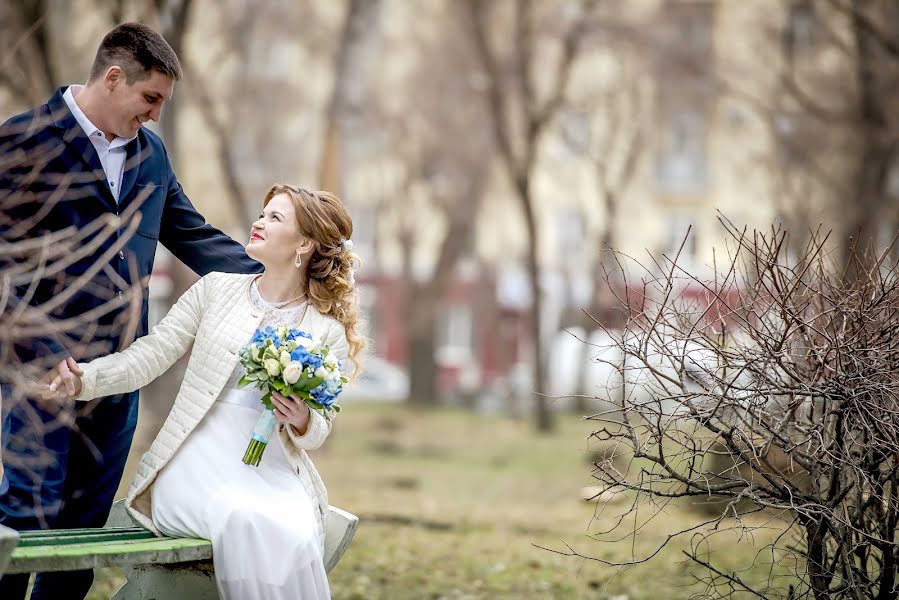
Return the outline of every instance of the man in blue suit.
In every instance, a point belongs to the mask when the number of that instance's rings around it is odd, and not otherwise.
[[[96,249],[66,267],[64,275],[42,279],[28,290],[14,290],[13,300],[37,306],[54,300],[73,281],[102,262],[101,268],[50,314],[51,319],[65,319],[90,314],[92,318],[79,329],[27,341],[13,352],[21,362],[40,361],[65,378],[85,356],[85,339],[95,344],[93,354],[118,350],[127,343],[128,290],[137,285],[143,298],[137,335],[146,334],[148,309],[146,287],[158,241],[200,275],[213,271],[259,272],[262,266],[247,257],[242,246],[205,222],[184,193],[160,138],[143,126],[149,121],[158,121],[165,102],[172,97],[175,82],[181,78],[181,66],[173,50],[158,33],[141,24],[129,23],[118,26],[102,39],[86,85],[60,88],[47,103],[7,121],[0,129],[0,244],[38,238],[74,226],[83,229],[112,213],[125,215],[136,206],[141,216],[135,233],[118,252],[109,251],[125,234],[125,223],[112,235],[85,238],[85,246],[97,241]],[[3,407],[3,478],[0,487],[0,523],[16,529],[100,527],[105,523],[128,455],[137,420],[137,392],[73,406],[60,401],[54,405],[28,398]],[[37,576],[32,598],[84,598],[92,582],[92,571],[69,573],[44,573]],[[0,599],[24,598],[28,576],[7,576],[0,579]]]

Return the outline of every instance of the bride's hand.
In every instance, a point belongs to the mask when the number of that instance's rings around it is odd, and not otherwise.
[[[72,357],[68,357],[58,364],[51,372],[51,380],[49,387],[53,392],[71,398],[77,397],[81,392],[83,387],[81,377],[84,373]]]
[[[286,397],[277,392],[272,392],[272,401],[275,407],[275,414],[276,418],[279,422],[289,424],[296,430],[299,435],[304,435],[306,431],[310,417],[311,412],[307,404],[300,398],[295,395]]]

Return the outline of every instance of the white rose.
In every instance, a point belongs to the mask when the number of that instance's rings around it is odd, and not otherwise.
[[[324,364],[331,368],[334,368],[338,366],[338,361],[335,355],[331,354],[327,354],[329,355],[324,358]]]
[[[322,342],[320,338],[314,338],[309,341],[306,347],[307,352],[313,353],[319,350],[322,346]]]
[[[327,369],[323,366],[317,368],[315,372],[315,376],[320,378],[325,379],[327,378],[329,374],[329,370]]]
[[[325,379],[328,381],[333,381],[339,379],[340,375],[339,371],[335,369],[328,371],[328,375]]]
[[[280,355],[280,363],[282,367],[286,367],[291,361],[291,357],[289,353],[285,351],[282,351]]]
[[[258,362],[261,360],[262,350],[257,344],[251,344],[251,353],[253,360]]]
[[[283,377],[286,383],[291,385],[297,382],[302,374],[303,370],[302,364],[297,361],[291,361],[285,367],[283,371]]]
[[[271,358],[263,360],[263,364],[268,374],[273,377],[279,375],[281,368],[281,366],[278,360]]]

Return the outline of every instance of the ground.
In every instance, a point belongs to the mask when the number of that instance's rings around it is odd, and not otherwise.
[[[592,484],[590,453],[598,449],[586,442],[593,425],[574,416],[561,417],[556,433],[536,436],[531,423],[499,417],[483,417],[462,410],[411,411],[400,405],[346,405],[326,446],[312,455],[330,492],[330,503],[361,516],[361,523],[353,543],[330,576],[334,600],[365,599],[603,599],[686,599],[703,590],[694,580],[701,570],[687,562],[682,552],[690,539],[675,540],[649,563],[624,569],[555,553],[537,546],[564,551],[568,543],[582,554],[614,561],[650,554],[676,527],[699,518],[694,505],[670,506],[650,519],[637,537],[616,544],[595,541],[588,536],[611,524],[628,499],[621,496],[610,504],[583,501],[582,489]],[[711,548],[714,559],[731,570],[751,564],[763,542],[775,534],[780,524],[775,518],[769,530],[751,539],[722,534]],[[120,572],[101,570],[90,598],[107,598],[121,583]],[[764,570],[757,567],[749,576],[764,576]]]

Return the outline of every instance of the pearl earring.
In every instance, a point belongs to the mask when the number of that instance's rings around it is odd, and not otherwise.
[[[301,268],[302,264],[302,260],[300,255],[301,254],[297,253],[295,261],[295,266],[297,269]]]

